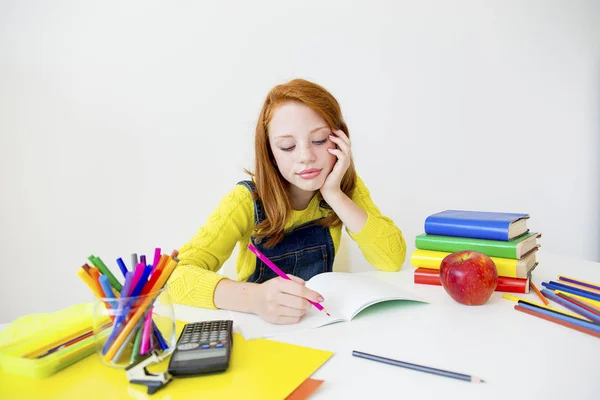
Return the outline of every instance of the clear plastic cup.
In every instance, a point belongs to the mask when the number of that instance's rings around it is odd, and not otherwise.
[[[96,351],[102,362],[106,365],[117,368],[126,368],[153,351],[156,351],[160,359],[165,358],[174,351],[176,343],[176,329],[173,304],[166,285],[160,290],[143,296],[116,298],[96,298],[93,309],[93,329]]]

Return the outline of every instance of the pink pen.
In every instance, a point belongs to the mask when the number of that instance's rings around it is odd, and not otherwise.
[[[139,280],[140,279],[145,267],[143,264],[139,263],[135,266],[135,268],[130,288],[131,288],[130,292],[134,291],[133,290],[136,286]]]
[[[287,275],[270,260],[250,243],[248,247],[254,254],[270,268],[280,277],[287,280],[292,280]],[[321,304],[312,301],[307,299],[309,302],[319,310],[330,316],[330,315],[324,308]]]
[[[140,354],[145,354],[149,351],[150,347],[150,337],[152,325],[152,308],[148,310],[144,323],[141,342],[140,349]]]

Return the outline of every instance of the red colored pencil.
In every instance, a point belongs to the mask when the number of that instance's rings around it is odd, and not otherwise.
[[[600,333],[584,327],[573,324],[569,322],[565,321],[527,309],[519,305],[515,305],[514,308],[519,311],[541,318],[554,323],[559,324],[584,333],[600,338]]]
[[[567,295],[563,293],[557,293],[557,297],[558,296],[583,309],[598,316],[600,316],[600,310],[594,307],[584,303],[577,299]]]

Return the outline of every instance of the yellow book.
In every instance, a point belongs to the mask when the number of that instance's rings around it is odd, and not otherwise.
[[[129,384],[124,370],[111,368],[102,364],[98,356],[94,354],[44,379],[36,379],[10,374],[10,366],[0,365],[0,399],[7,400],[42,398],[47,399],[166,399],[171,400],[196,398],[203,399],[284,399],[331,357],[332,352],[263,339],[247,341],[239,334],[234,333],[232,351],[229,368],[222,373],[186,378],[176,378],[165,387],[152,395],[147,395],[145,386]],[[163,372],[167,370],[169,357],[160,363],[147,368],[150,373]],[[178,321],[177,329],[178,335],[185,324]]]
[[[494,262],[499,276],[526,279],[537,265],[536,260],[536,252],[534,251],[519,260],[506,258],[490,257]],[[445,257],[452,253],[417,249],[412,254],[410,259],[411,265],[419,268],[440,269],[441,262]]]

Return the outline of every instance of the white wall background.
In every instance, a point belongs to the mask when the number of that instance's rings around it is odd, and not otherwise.
[[[0,323],[27,313],[53,311],[92,298],[74,272],[93,253],[116,269],[115,258],[135,252],[150,254],[156,245],[170,252],[192,237],[215,206],[252,165],[253,128],[264,97],[272,86],[299,76],[326,86],[339,99],[351,132],[356,165],[382,211],[394,219],[404,233],[411,252],[426,215],[449,208],[531,213],[530,228],[543,232],[543,251],[600,261],[600,1],[464,1],[274,2],[209,2],[177,1],[107,2],[3,0],[0,4],[0,206]],[[357,256],[355,243],[349,243],[338,267],[353,270],[347,263]]]

